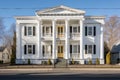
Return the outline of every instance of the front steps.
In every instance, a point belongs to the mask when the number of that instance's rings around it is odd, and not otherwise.
[[[57,61],[55,65],[56,68],[63,68],[67,67],[67,60],[63,59],[57,59]]]

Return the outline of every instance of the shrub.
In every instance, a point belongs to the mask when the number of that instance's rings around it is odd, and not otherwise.
[[[106,64],[110,64],[111,60],[110,61],[111,57],[110,52],[108,52],[106,56]]]
[[[0,64],[3,64],[3,60],[0,60]]]
[[[72,59],[72,64],[75,64],[75,62],[73,58]]]
[[[47,64],[50,65],[52,64],[50,59],[49,58]]]
[[[28,59],[28,64],[31,64],[30,59]]]
[[[89,58],[88,64],[91,65],[92,64],[92,60],[90,59]]]
[[[100,63],[99,59],[97,57],[96,59],[96,65],[99,65]]]

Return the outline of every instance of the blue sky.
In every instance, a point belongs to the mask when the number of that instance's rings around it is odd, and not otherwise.
[[[15,22],[14,16],[27,15],[36,15],[33,13],[37,10],[35,9],[12,9],[15,8],[37,8],[42,9],[46,8],[51,7],[62,5],[63,5],[74,8],[78,8],[86,11],[86,15],[102,15],[109,16],[116,15],[120,16],[120,9],[82,9],[85,8],[120,8],[120,0],[0,0],[0,8],[11,8],[9,9],[0,9],[0,17],[12,17],[10,18],[4,18],[5,27],[6,25],[7,27],[11,26],[12,23],[16,23]]]

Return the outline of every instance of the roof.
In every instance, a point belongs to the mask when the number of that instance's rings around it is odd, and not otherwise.
[[[0,52],[3,52],[5,49],[5,47],[0,47]]]
[[[63,10],[65,10],[76,13],[83,14],[85,13],[85,11],[72,8],[65,6],[61,5],[56,7],[55,7],[42,10],[38,10],[36,11],[38,15],[39,14],[46,14],[47,13],[48,15],[48,12],[55,12],[60,9]]]

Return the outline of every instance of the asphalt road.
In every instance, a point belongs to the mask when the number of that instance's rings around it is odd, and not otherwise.
[[[48,69],[50,70],[46,69],[47,70],[40,69],[42,70],[38,69],[1,69],[0,72],[0,80],[120,80],[120,70],[95,70],[96,69],[92,70],[82,70],[84,69],[79,70],[75,70],[63,69],[54,70]]]
[[[23,74],[9,75],[0,75],[0,80],[120,80],[120,74],[78,74],[66,75],[68,74],[64,75],[40,75],[45,73],[41,73],[37,74],[31,73],[33,74]]]

